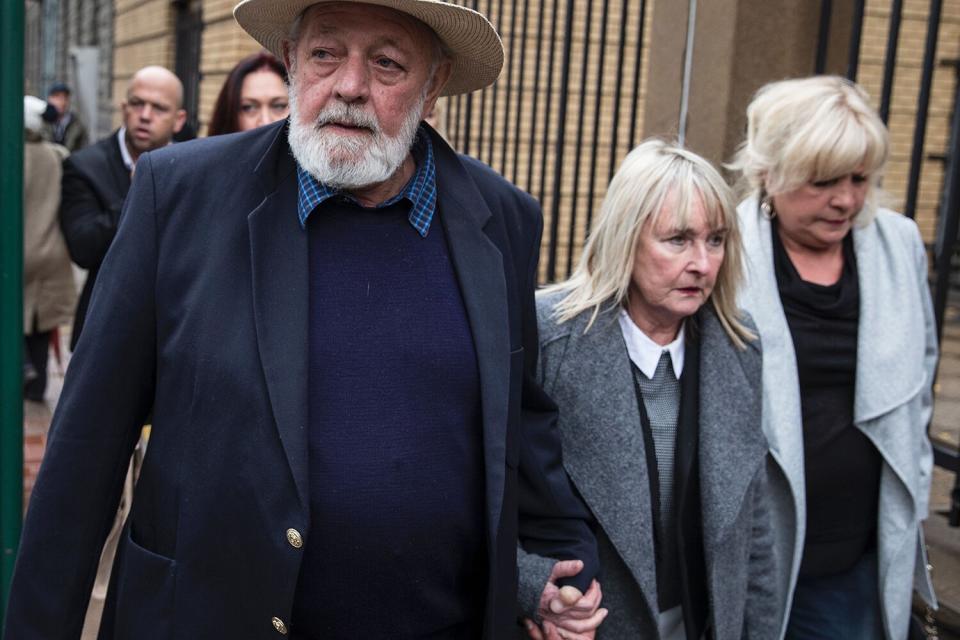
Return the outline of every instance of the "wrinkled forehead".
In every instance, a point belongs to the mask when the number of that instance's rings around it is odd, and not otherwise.
[[[142,102],[146,102],[172,109],[178,107],[178,88],[174,83],[162,78],[148,77],[150,78],[135,78],[128,87],[127,96],[127,101],[136,100]]]
[[[386,42],[402,48],[419,49],[430,46],[437,38],[435,32],[424,23],[407,14],[388,7],[354,2],[321,2],[306,9],[302,16],[300,24],[300,37],[314,37],[326,35],[336,35],[376,42]]]

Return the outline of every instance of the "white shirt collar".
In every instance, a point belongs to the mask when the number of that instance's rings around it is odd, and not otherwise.
[[[121,127],[118,132],[118,142],[123,162],[128,170],[133,170],[135,163],[126,145],[125,136],[126,131],[125,127]]]
[[[628,354],[631,360],[647,378],[653,378],[658,362],[663,351],[667,351],[670,355],[675,375],[679,380],[683,369],[685,349],[685,342],[683,325],[681,325],[677,338],[669,344],[664,346],[659,345],[646,335],[632,320],[626,310],[622,309],[618,318],[622,334],[626,343]]]

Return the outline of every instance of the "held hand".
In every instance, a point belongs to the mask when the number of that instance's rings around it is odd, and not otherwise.
[[[593,640],[596,629],[609,612],[605,609],[599,609],[602,594],[599,584],[594,579],[585,595],[572,586],[558,587],[556,583],[559,579],[576,575],[583,569],[583,563],[578,560],[556,562],[541,595],[538,612],[543,621],[543,626],[541,630],[534,625],[527,625],[528,633],[533,640]]]

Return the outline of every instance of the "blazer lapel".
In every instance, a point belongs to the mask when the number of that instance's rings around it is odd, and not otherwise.
[[[299,224],[297,213],[297,191],[294,162],[287,151],[282,127],[255,171],[265,188],[266,196],[248,216],[250,239],[254,314],[260,358],[278,431],[302,505],[308,506],[307,481],[307,438],[308,276],[307,236]]]
[[[492,215],[476,185],[454,153],[438,136],[432,137],[437,165],[438,213],[460,289],[473,338],[478,364],[480,382],[489,541],[496,541],[504,490],[505,474],[506,433],[509,397],[510,343],[507,294],[502,254],[484,230]]]
[[[631,365],[614,311],[601,314],[587,333],[583,334],[587,313],[573,320],[567,349],[557,374],[555,386],[547,391],[561,403],[560,425],[564,444],[564,465],[580,493],[601,525],[638,584],[651,611],[658,612],[651,499],[644,445]]]

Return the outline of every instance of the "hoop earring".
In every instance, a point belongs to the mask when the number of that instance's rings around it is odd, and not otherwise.
[[[771,197],[767,196],[762,199],[759,206],[760,211],[764,218],[771,220],[776,217],[777,213],[773,206]]]

